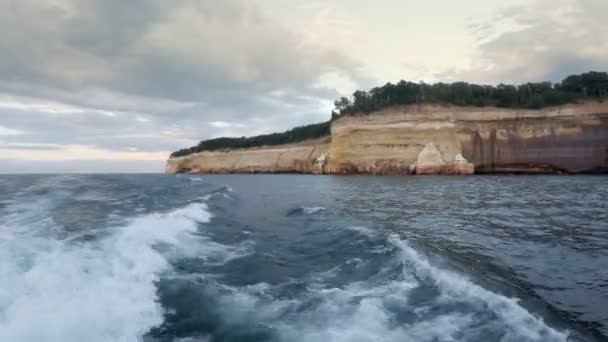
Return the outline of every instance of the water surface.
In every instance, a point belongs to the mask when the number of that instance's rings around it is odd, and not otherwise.
[[[292,175],[174,176],[164,175],[26,175],[0,177],[0,341],[481,341],[603,341],[608,332],[608,177],[574,176],[394,177],[335,177]]]

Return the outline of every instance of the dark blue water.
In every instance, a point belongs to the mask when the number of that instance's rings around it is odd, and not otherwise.
[[[452,177],[337,177],[288,175],[180,176],[158,175],[34,175],[30,176],[0,176],[0,341],[430,341],[606,341],[608,334],[608,177],[522,176]]]

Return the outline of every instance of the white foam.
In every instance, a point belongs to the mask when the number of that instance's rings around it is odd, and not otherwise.
[[[179,248],[170,250],[165,253],[166,256],[173,259],[194,258],[202,260],[206,265],[213,266],[223,265],[235,259],[241,258],[251,254],[253,251],[254,242],[249,240],[235,245],[225,245],[214,241],[206,236],[197,235],[180,241]]]
[[[199,198],[199,200],[208,201],[213,198],[217,196],[222,196],[222,197],[227,199],[231,199],[230,193],[233,193],[233,189],[230,187],[226,185],[225,185],[215,190],[210,193]]]
[[[492,292],[477,285],[462,276],[452,272],[440,269],[430,264],[430,262],[397,236],[394,234],[389,237],[389,241],[401,251],[406,267],[411,266],[417,276],[431,282],[441,290],[442,300],[446,302],[455,302],[465,300],[470,303],[475,303],[482,307],[487,307],[500,317],[501,323],[507,327],[506,334],[501,341],[519,341],[523,340],[536,341],[567,341],[568,333],[556,331],[545,324],[542,319],[531,314],[518,304],[518,300],[514,298],[508,298]]]
[[[112,229],[112,235],[100,241],[75,244],[29,234],[23,228],[12,230],[15,226],[2,225],[2,230],[12,232],[11,238],[0,241],[0,326],[0,341],[47,341],[51,342],[90,341],[136,341],[151,328],[162,323],[163,310],[158,301],[155,284],[163,271],[169,268],[168,262],[153,246],[158,243],[175,244],[196,230],[196,222],[207,222],[210,217],[205,204],[194,203],[174,211],[163,214],[153,214],[134,219],[130,224]]]
[[[319,341],[344,342],[348,341],[365,342],[385,341],[394,342],[455,341],[454,336],[461,328],[469,323],[471,318],[467,315],[453,314],[440,316],[432,320],[416,322],[410,324],[396,325],[393,317],[387,308],[387,303],[400,306],[406,306],[409,293],[417,284],[415,279],[393,281],[377,286],[372,286],[368,283],[363,282],[351,284],[345,288],[335,288],[318,291],[316,295],[321,297],[323,301],[321,305],[316,307],[313,311],[299,314],[297,322],[283,322],[275,323],[279,328],[280,340],[308,342]]]
[[[380,277],[386,281],[377,282],[370,280],[351,283],[343,287],[327,288],[321,283],[309,284],[309,291],[296,298],[286,299],[273,298],[268,284],[241,288],[228,288],[232,293],[220,299],[221,307],[226,311],[223,318],[230,324],[249,324],[253,321],[270,324],[277,333],[279,341],[310,342],[322,341],[335,342],[409,342],[466,341],[483,337],[476,334],[482,329],[496,330],[501,342],[537,341],[541,342],[567,342],[567,334],[552,329],[521,307],[517,301],[486,290],[457,274],[437,268],[396,236],[392,234],[388,241],[400,252],[398,258],[403,264],[403,275],[397,279]],[[410,303],[415,289],[430,286],[439,290],[439,297],[433,297],[434,304]],[[487,322],[480,321],[476,311],[449,310],[438,312],[435,305],[456,308],[448,302],[455,304],[464,302],[482,311],[494,311],[496,318],[486,315]],[[401,323],[395,316],[395,307],[408,312],[414,317],[407,323]],[[323,281],[323,277],[313,277],[313,281]],[[333,273],[333,269],[323,273]]]
[[[210,341],[209,337],[207,336],[199,336],[195,337],[179,338],[178,338],[173,341],[175,342],[206,342]]]
[[[302,211],[303,210],[305,214],[313,214],[317,213],[326,209],[327,208],[321,207],[302,207]]]
[[[376,234],[376,232],[369,228],[362,226],[349,226],[348,229],[352,231],[356,232],[364,236],[369,237],[374,237]]]

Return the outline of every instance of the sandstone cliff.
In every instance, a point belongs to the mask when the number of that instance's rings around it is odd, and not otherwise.
[[[204,152],[168,160],[166,172],[288,172],[346,174],[456,174],[491,173],[608,172],[608,103],[587,102],[537,110],[445,106],[424,104],[390,108],[368,115],[342,117],[331,124],[331,139],[311,141],[291,145],[220,152]]]
[[[370,173],[377,174],[410,173],[429,173],[466,174],[472,171],[470,163],[474,165],[475,172],[527,172],[587,172],[608,170],[608,103],[590,102],[535,110],[527,110],[429,105],[394,107],[369,115],[344,117],[332,123],[332,142],[329,153],[327,173]],[[423,167],[415,167],[420,156],[425,158]],[[431,143],[434,147],[429,150],[424,147]]]
[[[296,144],[268,147],[219,151],[212,151],[196,153],[182,157],[170,158],[167,162],[165,172],[170,173],[180,173],[184,172],[197,173],[322,173],[326,154],[329,148],[329,138],[311,140]]]

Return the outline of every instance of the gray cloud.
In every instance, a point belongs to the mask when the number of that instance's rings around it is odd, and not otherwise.
[[[0,9],[3,34],[0,38],[0,48],[9,55],[0,62],[3,73],[2,87],[17,93],[25,83],[27,94],[53,95],[84,105],[108,108],[116,105],[105,102],[112,91],[124,96],[224,105],[233,99],[248,98],[252,92],[260,94],[278,89],[300,93],[321,93],[311,86],[321,74],[335,70],[354,75],[357,65],[337,51],[326,50],[303,44],[300,37],[267,19],[259,9],[250,2],[229,0],[220,2],[182,0],[169,2],[136,0],[128,2],[113,0],[57,0],[52,1],[22,0],[3,2]],[[83,93],[83,98],[74,98],[60,91]],[[99,104],[93,93],[105,91]]]
[[[335,89],[318,87],[318,78],[328,74],[339,75],[362,87],[371,85],[357,62],[327,42],[315,44],[301,32],[296,32],[267,16],[259,1],[239,0],[2,0],[0,6],[0,158],[4,149],[19,150],[56,151],[65,146],[89,146],[103,150],[152,152],[173,150],[191,145],[202,139],[226,135],[241,136],[286,129],[295,125],[322,121],[328,119],[332,100],[340,96]],[[437,78],[491,83],[536,80],[558,80],[569,74],[595,69],[608,70],[608,47],[603,38],[608,34],[605,16],[608,11],[608,2],[601,0],[536,0],[525,5],[506,8],[489,21],[483,19],[471,25],[471,32],[479,38],[479,45],[470,68],[438,74]],[[41,165],[8,160],[0,166],[16,168]],[[118,166],[131,170],[138,168],[125,161]],[[87,161],[88,166],[98,165],[98,161]],[[163,163],[144,162],[148,166]]]
[[[234,0],[220,1],[196,0],[7,0],[0,2],[0,92],[19,102],[53,101],[49,108],[3,105],[0,97],[0,116],[4,127],[26,132],[0,141],[42,144],[46,143],[87,145],[118,150],[134,147],[142,151],[173,150],[204,138],[223,134],[246,135],[322,120],[329,117],[326,104],[339,95],[335,90],[316,87],[315,83],[324,73],[337,72],[355,80],[362,79],[355,62],[338,51],[305,43],[300,35],[269,19],[254,2]],[[218,120],[241,124],[216,127],[208,123]],[[72,113],[57,113],[56,107],[69,106]]]
[[[606,13],[608,13],[608,3],[604,0],[537,0],[525,5],[509,7],[499,13],[489,21],[478,22],[471,25],[471,29],[478,38],[480,43],[478,52],[474,57],[473,66],[464,70],[456,70],[438,76],[487,83],[509,82],[542,81],[549,80],[558,81],[571,74],[594,70],[608,70],[608,45],[604,37],[608,36],[608,25],[606,25]],[[507,32],[500,32],[508,27]]]

